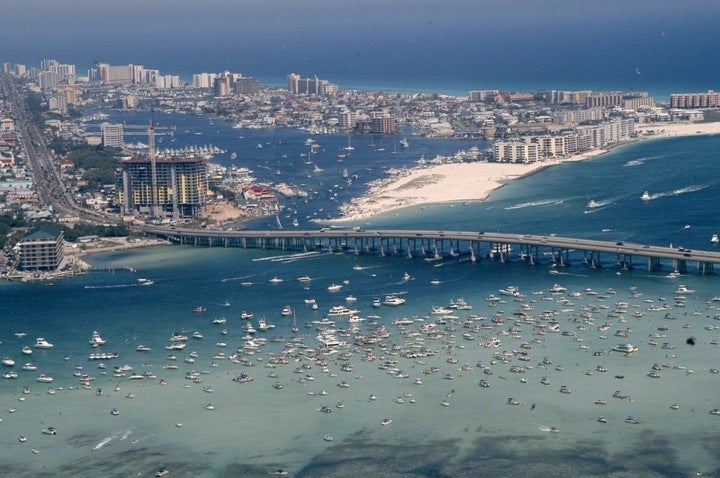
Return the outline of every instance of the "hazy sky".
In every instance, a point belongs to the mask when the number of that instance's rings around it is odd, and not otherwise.
[[[674,65],[677,75],[696,75],[701,69],[719,71],[720,1],[708,0],[321,0],[105,0],[0,0],[0,60],[36,64],[46,57],[88,68],[94,61],[141,64],[170,73],[230,70],[263,76],[284,75],[293,70],[304,75],[378,77],[398,75],[398,69],[409,75],[460,76],[471,70],[491,81],[507,81],[520,75],[550,80],[563,76],[583,82],[599,74],[633,75],[637,70],[646,75],[668,75],[668,65]],[[546,67],[550,58],[557,59],[552,68]]]

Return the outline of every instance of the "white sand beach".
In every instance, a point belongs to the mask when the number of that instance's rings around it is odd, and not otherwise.
[[[480,162],[446,164],[426,166],[392,172],[389,177],[368,183],[369,188],[365,195],[341,206],[342,216],[331,221],[336,222],[347,222],[356,221],[397,209],[425,204],[485,200],[491,193],[511,180],[532,174],[544,168],[570,161],[579,161],[608,152],[604,148],[563,159],[551,160],[528,164]],[[711,123],[693,123],[649,124],[638,127],[638,140],[720,133],[720,121]]]

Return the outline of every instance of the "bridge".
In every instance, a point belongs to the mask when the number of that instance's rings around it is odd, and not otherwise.
[[[349,251],[357,254],[402,255],[432,261],[450,257],[473,261],[494,260],[501,262],[517,259],[533,265],[546,261],[562,267],[571,265],[572,261],[581,262],[592,268],[599,268],[609,264],[628,271],[640,263],[649,271],[669,270],[682,273],[694,271],[700,274],[713,274],[715,264],[720,264],[720,252],[667,247],[625,242],[613,242],[557,236],[492,232],[415,230],[374,230],[323,228],[319,230],[291,230],[285,231],[192,229],[143,226],[142,230],[175,243],[209,247],[231,247],[293,251],[325,251],[332,252]]]

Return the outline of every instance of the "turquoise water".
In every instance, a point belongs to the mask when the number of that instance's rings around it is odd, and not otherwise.
[[[0,380],[0,446],[4,448],[3,476],[151,476],[163,465],[175,476],[265,476],[281,467],[293,476],[687,476],[702,470],[707,477],[717,474],[719,420],[707,412],[718,407],[718,361],[718,277],[689,275],[668,279],[667,272],[619,271],[609,262],[601,269],[589,269],[576,260],[570,268],[554,268],[548,259],[533,267],[516,259],[504,265],[496,262],[426,261],[421,257],[330,254],[283,255],[276,251],[189,248],[177,246],[98,254],[87,260],[110,270],[47,284],[1,283],[4,322],[0,328],[0,356],[13,356],[19,379]],[[368,226],[519,231],[710,248],[710,236],[718,228],[713,198],[717,197],[717,136],[635,143],[593,160],[551,168],[503,187],[485,202],[413,208],[366,221]],[[252,132],[256,136],[240,139],[238,130],[228,144],[259,177],[274,178],[278,168],[287,180],[319,191],[312,199],[289,208],[304,220],[300,227],[317,228],[315,213],[327,214],[390,164],[410,164],[422,154],[454,153],[458,143],[411,141],[411,150],[401,156],[360,150],[346,165],[364,173],[348,190],[337,188],[335,148],[347,143],[346,137],[317,137],[327,150],[312,160],[326,171],[309,178],[300,155],[304,136],[291,132]],[[330,307],[347,304],[366,320],[351,324],[346,317],[333,318],[339,339],[351,342],[364,333],[387,331],[380,344],[364,344],[324,355],[315,336]],[[260,317],[276,328],[255,334],[268,340],[252,354],[244,346],[248,321],[257,328]],[[431,309],[464,298],[472,310],[452,310],[444,320]],[[20,350],[38,337],[44,337],[55,346],[24,357]],[[407,300],[404,305],[372,307],[372,300],[396,293]],[[185,350],[167,351],[169,337],[177,331],[189,336]],[[624,341],[640,347],[630,357],[610,350]],[[103,361],[88,360],[91,352],[116,352],[119,357]],[[646,190],[653,194],[685,190],[644,203],[638,198]],[[525,296],[520,302],[498,291],[516,285]],[[94,350],[87,341],[96,330],[108,343]],[[113,376],[113,366],[131,365],[125,376]],[[86,390],[74,374],[95,376]],[[680,283],[695,291],[676,301]],[[35,382],[41,372],[55,377],[52,384]],[[244,372],[255,380],[245,384],[231,380]],[[47,425],[58,428],[56,437],[40,433]],[[130,374],[147,372],[155,378],[130,379]],[[286,304],[294,309],[294,317],[280,315]],[[555,283],[568,289],[560,294],[549,291]],[[608,204],[589,210],[589,199]],[[637,416],[639,424],[624,423],[627,415]],[[332,283],[344,285],[337,293],[326,289]],[[406,326],[392,323],[404,317],[413,321]],[[626,400],[612,397],[615,390],[628,394]],[[20,370],[30,360],[38,371]],[[295,280],[304,274],[313,278],[308,284]],[[659,379],[647,375],[657,363]],[[494,337],[502,343],[496,348],[486,346]],[[254,313],[251,320],[240,319],[242,311]],[[305,300],[313,298],[319,306],[315,311]],[[253,150],[259,140],[271,147]],[[184,379],[193,370],[200,381]],[[139,343],[152,349],[137,353]],[[520,405],[505,404],[510,396]],[[628,338],[614,336],[627,329]],[[572,393],[559,393],[564,384]]]

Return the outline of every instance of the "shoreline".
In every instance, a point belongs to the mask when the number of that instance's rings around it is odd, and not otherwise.
[[[398,171],[391,171],[388,177],[376,180],[367,184],[368,188],[365,194],[341,205],[339,217],[318,221],[324,223],[345,223],[368,219],[392,211],[423,205],[462,202],[481,202],[489,198],[493,191],[501,188],[510,181],[530,176],[550,167],[569,162],[581,161],[607,153],[616,148],[641,141],[687,136],[720,134],[720,122],[708,122],[706,123],[693,123],[647,124],[637,128],[638,137],[631,140],[615,143],[604,148],[589,151],[566,158],[549,160],[533,163],[505,163],[485,162],[455,163],[415,167]]]

